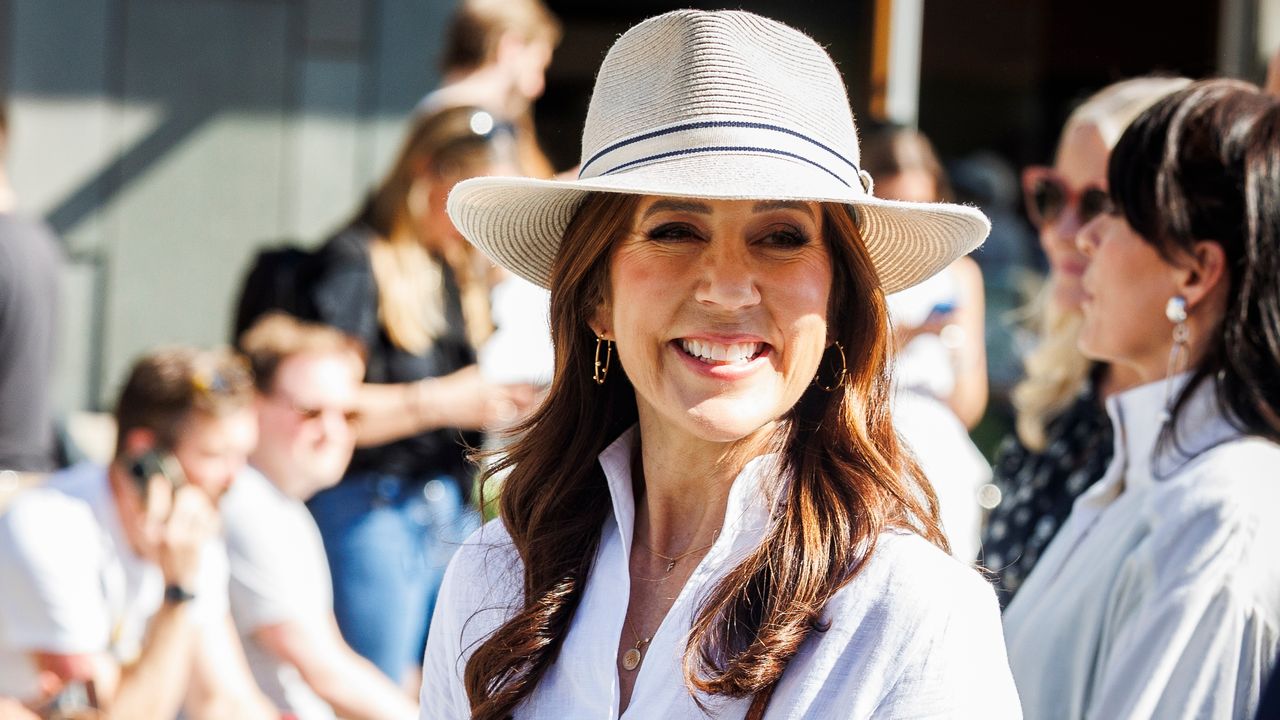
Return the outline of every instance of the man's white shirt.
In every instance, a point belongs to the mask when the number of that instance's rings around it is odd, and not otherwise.
[[[108,483],[106,468],[84,463],[53,475],[43,486],[20,493],[0,519],[0,695],[29,699],[38,692],[37,675],[30,653],[79,654],[107,653],[124,666],[140,657],[150,621],[163,604],[164,580],[159,567],[135,554],[127,541]],[[225,545],[217,537],[204,548],[194,604],[200,623],[220,621],[227,611],[228,570]]]

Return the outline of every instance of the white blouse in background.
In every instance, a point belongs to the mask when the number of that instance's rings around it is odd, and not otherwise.
[[[1180,451],[1166,446],[1155,456],[1166,392],[1163,380],[1122,393],[1107,402],[1117,441],[1114,459],[1103,477],[1076,501],[1071,514],[1007,609],[1004,619],[1011,664],[1028,719],[1093,718],[1105,719],[1160,718],[1252,719],[1280,640],[1280,446],[1261,439],[1244,437],[1224,419],[1210,382],[1198,387],[1179,420]]]
[[[823,616],[830,629],[811,635],[788,665],[765,715],[771,720],[786,718],[1018,718],[1021,714],[1007,663],[994,593],[983,577],[919,537],[908,533],[885,533],[864,570],[829,602]],[[635,511],[630,470],[633,428],[600,455],[614,510],[604,526],[593,570],[557,660],[517,713],[516,718],[618,718],[619,690],[616,659],[630,593],[629,552]],[[473,649],[519,607],[522,582],[520,560],[499,520],[482,527],[456,554],[446,574],[428,640],[421,697],[422,718],[466,718],[471,715],[461,676]],[[764,537],[768,515],[760,489],[761,479],[778,470],[772,455],[754,459],[733,482],[721,533],[680,594],[647,648],[624,718],[742,718],[750,700],[703,699],[711,714],[699,710],[682,679],[681,660],[698,600]]]

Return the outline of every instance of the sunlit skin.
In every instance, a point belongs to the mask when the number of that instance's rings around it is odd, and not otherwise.
[[[223,496],[247,461],[249,455],[257,444],[258,432],[257,418],[251,406],[215,416],[195,413],[186,421],[173,449],[173,454],[181,466],[188,482],[206,492],[215,502]]]
[[[230,487],[257,442],[257,418],[252,408],[246,407],[217,417],[194,411],[183,423],[179,437],[172,451],[190,488],[182,492],[197,490],[214,505]],[[168,521],[174,509],[174,496],[164,477],[155,476],[150,479],[146,498],[137,490],[131,478],[115,483],[117,506],[125,532],[134,551],[142,557],[158,562],[158,549]],[[133,430],[128,440],[130,456],[140,455],[155,445],[153,434],[145,430]],[[112,472],[120,477],[128,472],[125,467],[113,466]]]
[[[533,40],[520,47],[511,66],[514,73],[513,85],[515,92],[528,103],[538,99],[545,91],[545,73],[552,59],[553,47],[545,40]]]
[[[1052,299],[1062,310],[1070,312],[1078,310],[1084,297],[1081,278],[1089,261],[1077,246],[1077,237],[1082,225],[1077,203],[1070,203],[1055,221],[1040,228],[1040,241],[1050,263],[1050,282],[1053,289]],[[1065,130],[1058,149],[1054,168],[1071,191],[1078,193],[1092,187],[1107,190],[1107,173],[1108,148],[1095,125],[1078,122]]]
[[[827,317],[832,283],[831,257],[822,235],[821,208],[815,203],[764,201],[723,201],[646,197],[639,203],[631,228],[611,254],[609,296],[592,321],[593,331],[617,342],[615,359],[635,389],[640,429],[640,475],[634,478],[636,509],[630,568],[633,576],[624,632],[619,639],[618,659],[641,638],[653,635],[723,523],[729,490],[745,461],[760,453],[775,423],[795,405],[812,380],[828,341]],[[619,664],[620,707],[626,708],[637,675]],[[658,552],[667,556],[686,555],[690,559],[670,569]]]
[[[599,333],[617,341],[617,358],[635,389],[643,438],[683,444],[735,442],[759,432],[791,408],[811,381],[827,342],[827,313],[832,280],[831,261],[821,234],[821,211],[817,203],[694,200],[646,197],[640,204],[633,228],[611,256],[611,301],[598,314]],[[758,347],[739,360],[708,362],[690,355],[690,341],[705,345],[703,352]]]
[[[417,222],[416,233],[432,251],[441,251],[446,247],[458,246],[467,248],[467,242],[453,224],[447,213],[447,195],[458,182],[474,177],[495,176],[514,176],[520,174],[518,168],[511,162],[495,162],[477,170],[476,174],[452,175],[441,177],[428,172],[422,175],[419,181],[427,183],[428,189],[429,203],[422,217],[411,219]]]
[[[1186,254],[1177,264],[1167,261],[1118,214],[1104,214],[1089,222],[1080,233],[1080,249],[1090,260],[1082,282],[1084,320],[1078,340],[1081,351],[1090,358],[1107,361],[1133,370],[1143,383],[1163,378],[1168,374],[1173,325],[1164,310],[1170,298],[1178,294],[1187,300],[1190,343],[1184,368],[1194,367],[1218,330],[1225,312],[1228,288],[1223,250],[1213,241],[1197,242],[1194,254]]]
[[[270,392],[259,396],[256,403],[260,427],[259,442],[249,461],[289,496],[304,500],[320,490],[336,484],[341,478],[351,458],[356,439],[355,429],[348,420],[355,409],[364,366],[354,353],[304,353],[285,358],[277,368]]]

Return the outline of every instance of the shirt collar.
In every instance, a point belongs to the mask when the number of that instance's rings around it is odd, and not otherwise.
[[[1115,430],[1116,457],[1125,459],[1127,467],[1124,477],[1126,488],[1138,487],[1172,474],[1196,456],[1228,440],[1240,436],[1240,432],[1230,424],[1218,401],[1212,380],[1204,380],[1196,387],[1180,412],[1176,432],[1172,442],[1161,443],[1167,403],[1178,397],[1191,377],[1191,373],[1184,373],[1174,377],[1145,384],[1115,395],[1107,400],[1107,410]]]
[[[780,472],[781,455],[769,452],[751,459],[734,479],[727,501],[725,517],[720,534],[712,551],[717,556],[744,543],[752,549],[762,537],[769,523],[771,503],[767,497],[764,480]],[[634,532],[635,512],[635,498],[631,470],[632,453],[639,435],[638,426],[633,425],[600,453],[599,459],[611,497],[614,516],[624,547],[630,549]]]

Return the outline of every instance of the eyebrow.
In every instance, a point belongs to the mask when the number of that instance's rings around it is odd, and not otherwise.
[[[712,212],[710,206],[704,203],[691,200],[671,199],[663,199],[655,202],[644,212],[643,217],[647,218],[652,215],[663,211],[686,212],[705,214],[709,214]]]
[[[643,217],[647,218],[652,215],[663,211],[686,212],[702,214],[711,214],[711,207],[704,203],[693,200],[679,199],[663,199],[655,202],[644,212]],[[765,200],[756,203],[751,210],[756,213],[774,210],[800,210],[813,219],[815,213],[807,202],[793,200]]]
[[[814,213],[810,205],[806,202],[791,200],[767,200],[756,203],[753,207],[753,212],[761,212],[773,210],[788,209],[802,211],[807,214],[810,218],[814,218]]]

